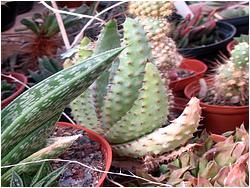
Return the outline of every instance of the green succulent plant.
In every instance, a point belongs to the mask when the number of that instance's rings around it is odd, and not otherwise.
[[[2,166],[35,161],[46,158],[47,159],[52,158],[59,155],[75,141],[80,136],[78,135],[54,139],[54,143],[46,147],[47,138],[51,133],[53,131],[54,125],[59,118],[65,107],[71,101],[79,95],[91,85],[94,81],[111,63],[117,55],[121,52],[122,48],[119,48],[104,52],[90,58],[82,61],[78,64],[65,70],[62,70],[37,84],[25,92],[13,101],[1,111],[1,164]],[[2,169],[1,180],[2,186],[8,186],[13,171],[20,175],[24,173],[32,172],[36,171],[39,166],[38,162],[33,164],[16,166]]]
[[[113,150],[119,155],[134,157],[141,157],[147,154],[160,154],[174,149],[185,143],[192,136],[199,124],[200,114],[199,100],[194,98],[190,102],[188,107],[184,110],[183,114],[170,125],[166,127],[160,128],[166,123],[171,103],[171,90],[167,89],[163,79],[162,79],[151,55],[151,49],[145,32],[142,25],[135,19],[127,18],[123,26],[124,30],[124,34],[122,46],[128,46],[121,54],[115,63],[97,79],[90,89],[87,90],[70,104],[72,110],[72,114],[77,123],[95,131],[105,136],[112,144]],[[106,48],[116,47],[120,45],[120,38],[117,31],[117,27],[115,22],[109,21],[101,33],[92,54],[96,54]],[[77,63],[77,59],[73,60]],[[109,46],[104,44],[110,44]]]
[[[63,44],[62,38],[60,36],[60,31],[55,14],[49,11],[42,14],[38,13],[33,14],[32,18],[30,19],[25,18],[20,21],[25,27],[24,29],[32,32],[31,36],[23,38],[26,40],[26,44],[20,52],[24,56],[22,61],[26,65],[25,69],[29,69],[33,71],[37,70],[38,66],[37,60],[43,56],[47,56],[51,58],[55,58],[56,54]],[[78,17],[70,15],[61,14],[62,20],[69,37],[70,38],[72,32],[68,32],[73,28],[80,27],[88,20],[84,19],[79,19]],[[85,5],[78,8],[73,13],[85,14],[89,15],[93,11]],[[70,11],[66,9],[62,10]]]
[[[221,64],[217,69],[217,74],[215,75],[213,87],[211,91],[214,95],[213,99],[210,101],[211,103],[229,105],[244,105],[248,104],[249,92],[249,75],[248,71],[249,67],[249,44],[246,42],[242,42],[237,44],[231,52],[231,56],[230,59],[225,61],[225,64]]]
[[[165,183],[172,186],[193,187],[213,187],[211,186],[220,187],[247,187],[249,182],[247,181],[249,176],[248,171],[249,145],[248,146],[249,135],[242,124],[241,128],[236,128],[236,131],[227,132],[223,135],[209,134],[204,130],[199,137],[195,137],[191,143],[195,143],[199,146],[191,150],[180,152],[176,155],[174,159],[167,161],[167,156],[156,164],[156,159],[147,160],[147,167],[151,168],[147,170],[148,175],[152,179],[158,182]],[[154,177],[151,173],[155,171],[160,171],[160,178]]]
[[[238,43],[244,42],[249,43],[249,35],[242,35],[244,34],[240,35],[239,37],[234,37],[234,40]]]
[[[44,56],[44,57],[38,59],[38,61],[39,71],[33,71],[29,70],[29,73],[32,79],[37,83],[56,73],[63,69],[62,65],[55,59]]]

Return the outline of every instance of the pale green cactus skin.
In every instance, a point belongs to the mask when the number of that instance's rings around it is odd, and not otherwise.
[[[129,46],[123,52],[120,57],[120,63],[118,67],[117,72],[114,76],[113,80],[108,89],[107,94],[104,101],[104,105],[102,109],[103,113],[103,118],[106,126],[111,126],[125,115],[128,110],[132,107],[134,102],[138,96],[138,91],[141,87],[144,74],[144,71],[147,60],[151,58],[151,54],[150,47],[146,38],[145,37],[145,31],[141,27],[138,22],[132,19],[127,18],[124,24],[124,45]]]
[[[249,45],[247,42],[243,42],[235,45],[234,50],[232,50],[230,59],[225,62],[227,63],[220,65],[217,69],[217,73],[214,80],[214,89],[215,96],[213,100],[215,103],[219,102],[226,105],[238,104],[245,105],[248,100],[249,96]]]
[[[87,91],[82,98],[79,97],[71,106],[73,107],[72,112],[75,120],[87,127],[105,136],[113,145],[113,149],[117,154],[137,158],[149,154],[159,154],[176,148],[185,143],[188,139],[192,137],[192,133],[196,131],[197,126],[199,125],[200,113],[199,101],[194,99],[191,102],[192,105],[186,110],[182,116],[166,128],[158,129],[167,122],[167,118],[171,104],[172,94],[166,83],[168,80],[162,79],[161,75],[154,63],[151,53],[151,48],[142,25],[136,19],[127,18],[124,24],[124,35],[123,44],[128,47],[119,55],[119,64],[117,68],[109,69],[109,81],[105,88],[101,88],[107,93],[100,91],[103,95],[103,107],[95,105],[95,108],[99,108],[95,112],[93,108],[93,101],[90,100],[96,97],[97,88],[91,91]],[[100,36],[102,37],[108,29],[104,29],[104,33]],[[102,78],[107,80],[107,76]],[[98,101],[94,99],[94,104]]]
[[[231,53],[231,61],[238,67],[243,68],[247,68],[247,66],[249,63],[249,44],[247,42],[243,42],[241,43],[240,43],[236,45],[235,46]]]
[[[136,140],[123,144],[113,145],[112,147],[115,152],[120,155],[125,156],[141,157],[147,155],[155,155],[164,153],[175,149],[180,146],[185,144],[193,135],[199,125],[201,110],[199,104],[199,100],[196,98],[192,98],[189,102],[187,106],[184,110],[182,114],[169,125],[163,128],[157,129],[153,132]]]
[[[169,104],[168,96],[166,95],[167,91],[164,83],[160,77],[160,75],[156,67],[151,63],[147,63],[146,65],[144,78],[142,87],[139,91],[139,95],[133,106],[119,121],[114,124],[110,130],[109,129],[110,134],[106,134],[109,141],[113,143],[123,143],[134,139],[142,136],[153,131],[153,130],[162,126],[166,122],[166,118],[168,114],[168,108],[166,108]]]

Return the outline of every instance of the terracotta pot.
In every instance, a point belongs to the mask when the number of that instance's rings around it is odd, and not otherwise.
[[[236,127],[240,127],[241,124],[244,123],[245,127],[248,128],[249,118],[249,107],[248,105],[244,106],[229,106],[213,105],[209,105],[205,103],[201,102],[200,103],[201,107],[203,108],[202,111],[202,115],[204,118],[201,124],[204,124],[204,127],[209,131],[213,133],[220,134],[221,134],[227,131],[231,131],[235,130]],[[199,92],[200,88],[198,81],[195,81],[186,86],[184,92],[186,97],[190,99],[193,96],[197,96],[195,95]],[[213,79],[209,78],[210,79],[205,79],[209,87],[213,84]]]
[[[9,83],[15,83],[16,87],[16,90],[12,95],[5,99],[1,102],[1,109],[3,109],[5,107],[19,95],[24,91],[25,87],[25,86],[27,83],[27,78],[24,74],[12,72],[6,72],[1,75],[1,80],[5,80]],[[10,75],[14,77],[18,80],[19,80],[24,84],[19,83],[14,80],[3,75],[3,74],[8,75]]]
[[[227,47],[226,47],[229,54],[230,54],[232,50],[233,50],[235,45],[236,45],[236,41],[234,40],[233,40],[229,43],[228,43]]]
[[[67,127],[71,127],[73,128],[82,130],[86,132],[88,137],[92,140],[101,144],[102,152],[104,153],[105,161],[105,167],[104,171],[109,171],[110,167],[111,167],[112,159],[112,149],[109,143],[101,136],[93,131],[90,130],[84,127],[76,125],[70,123],[62,122],[58,122],[57,124],[58,126]],[[98,184],[94,187],[100,187],[102,186],[105,179],[107,175],[107,173],[103,173],[100,179],[99,178]]]
[[[86,1],[88,2],[82,1],[59,1],[57,2],[58,6],[62,8],[66,6],[68,8],[75,8],[79,7],[84,3],[86,3],[88,5],[93,2],[89,1],[90,2]]]
[[[207,65],[205,64],[201,61],[194,59],[192,59],[184,58],[180,66],[180,68],[192,71],[195,73],[192,76],[185,78],[179,80],[173,81],[170,82],[170,87],[175,94],[176,92],[178,97],[179,95],[178,93],[183,91],[186,85],[193,81],[198,80],[202,77],[207,70]]]

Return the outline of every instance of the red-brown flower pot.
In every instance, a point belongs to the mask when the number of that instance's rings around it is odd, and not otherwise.
[[[27,83],[27,78],[24,74],[12,72],[6,72],[1,75],[1,80],[5,80],[9,83],[14,83],[16,86],[16,91],[10,96],[2,101],[1,102],[1,109],[5,108],[8,104],[12,101],[24,91],[25,87],[25,86]],[[10,75],[18,80],[24,84],[22,84],[10,78],[5,76],[6,75]]]
[[[58,122],[57,124],[58,126],[67,127],[71,127],[75,129],[79,129],[84,131],[86,132],[88,137],[92,140],[99,143],[101,145],[102,151],[104,155],[105,161],[105,167],[104,171],[109,171],[110,167],[111,167],[112,159],[112,149],[109,143],[101,136],[93,131],[90,130],[84,127],[77,125],[72,124],[70,123],[62,122]],[[102,186],[104,181],[107,176],[107,173],[103,173],[96,186],[96,187],[100,187]]]
[[[236,127],[240,127],[241,124],[244,123],[245,127],[248,128],[249,118],[249,107],[248,105],[242,106],[231,106],[213,105],[209,105],[201,101],[200,104],[203,109],[202,110],[202,115],[204,118],[200,124],[204,124],[204,127],[209,131],[213,133],[220,134],[221,134],[227,131],[234,131]],[[196,96],[200,89],[200,86],[198,81],[194,81],[185,87],[184,93],[186,97],[190,99],[192,96]],[[212,85],[213,84],[213,80],[214,79],[210,78],[209,79],[205,79],[208,85],[208,87]]]
[[[234,40],[231,41],[231,42],[227,44],[227,47],[226,47],[229,54],[231,53],[231,52],[234,48],[234,46],[238,43]]]
[[[178,80],[171,81],[170,84],[170,88],[171,88],[173,92],[177,94],[176,96],[179,96],[179,93],[183,91],[186,85],[196,80],[199,80],[204,74],[207,70],[207,65],[205,64],[201,61],[194,59],[192,59],[184,58],[180,66],[180,68],[188,70],[194,72],[194,74],[189,77]]]

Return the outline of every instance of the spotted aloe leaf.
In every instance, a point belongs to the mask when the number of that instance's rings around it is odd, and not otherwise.
[[[7,155],[2,158],[1,163],[3,165],[15,164],[42,148],[45,147],[46,143],[46,139],[43,138],[47,138],[53,129],[53,125],[55,124],[58,119],[59,113],[58,115],[49,120],[43,125],[42,124],[39,128],[32,132],[15,146]],[[2,169],[2,173],[6,171],[6,169]]]
[[[79,95],[91,85],[94,81],[111,63],[117,55],[121,52],[123,48],[111,50],[100,54],[83,61],[80,63],[67,69],[61,71],[44,80],[21,95],[17,98],[5,108],[2,110],[1,128],[2,132],[1,137],[2,145],[2,157],[4,157],[20,142],[31,133],[53,117],[63,110],[64,107],[71,101]]]
[[[51,159],[58,156],[59,155],[69,147],[71,146],[73,142],[77,140],[81,135],[73,135],[75,136],[60,137],[54,140],[56,141],[52,144],[36,152],[23,160],[15,166],[8,170],[6,173],[2,174],[1,179],[2,186],[6,186],[8,183],[11,177],[12,172],[14,171],[18,174],[21,175],[22,173],[26,173],[35,172],[37,169],[41,164],[36,162],[32,163],[34,161],[38,161],[44,159]]]

